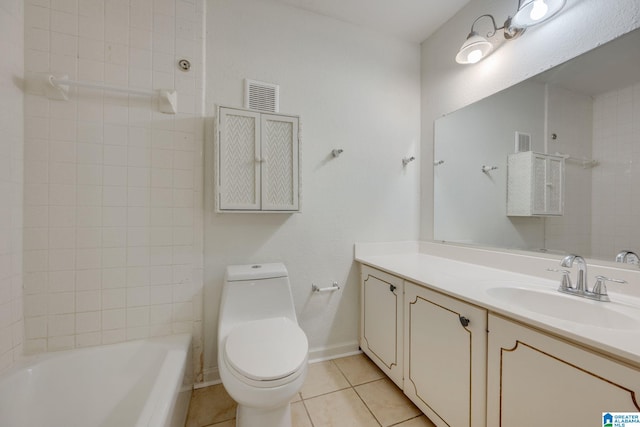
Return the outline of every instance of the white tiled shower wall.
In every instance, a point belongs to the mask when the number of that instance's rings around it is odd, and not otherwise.
[[[0,78],[0,154],[0,221],[0,372],[9,367],[22,353],[23,336],[22,259],[23,158],[24,134],[22,83],[24,72],[23,0],[0,0]]]
[[[617,252],[624,249],[640,251],[640,196],[636,188],[640,180],[640,83],[637,84],[596,96],[593,105],[593,158],[599,160],[600,164],[593,169],[592,182],[593,191],[592,208],[592,255],[600,258],[613,260]]]
[[[202,322],[202,226],[203,62],[204,4],[203,0],[27,0],[25,16],[26,120],[25,149],[24,266],[25,353],[30,353],[96,345],[179,332],[194,333],[194,357],[200,358]],[[42,94],[40,83],[48,73],[75,79],[143,89],[176,88],[178,93],[178,114],[159,114],[155,99],[87,89],[71,90],[71,101],[50,100]],[[193,63],[190,72],[180,71],[175,64],[184,57]]]

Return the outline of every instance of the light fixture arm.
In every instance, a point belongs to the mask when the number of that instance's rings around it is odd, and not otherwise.
[[[490,18],[491,21],[493,26],[493,30],[488,32],[485,37],[493,37],[500,28],[497,27],[494,17],[490,14],[484,14],[475,19],[473,23],[472,24],[470,34],[476,33],[474,29],[476,23],[482,18],[486,17]]]
[[[481,18],[488,17],[491,21],[493,29],[486,34],[486,37],[489,38],[494,37],[498,30],[503,30],[505,39],[510,40],[519,37],[526,29],[515,28],[511,26],[511,17],[509,16],[504,23],[502,27],[497,27],[495,19],[491,14],[484,14],[475,19],[471,27],[471,31],[469,36],[473,35],[478,34],[474,29],[475,25]],[[520,0],[518,0],[518,4],[520,4]]]

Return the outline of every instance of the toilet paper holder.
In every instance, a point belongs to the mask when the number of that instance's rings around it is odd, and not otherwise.
[[[320,288],[314,284],[312,284],[312,291],[315,292],[331,292],[336,291],[341,289],[341,288],[338,283],[339,282],[334,281],[332,285],[333,286],[328,287]]]

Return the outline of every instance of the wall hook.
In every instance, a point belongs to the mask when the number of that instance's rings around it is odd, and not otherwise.
[[[415,157],[413,156],[409,157],[406,157],[402,159],[403,166],[405,167],[411,162],[415,160]]]
[[[339,157],[341,153],[342,154],[344,150],[342,149],[333,149],[331,152],[332,156],[335,157]]]
[[[487,174],[491,171],[498,169],[498,167],[496,166],[492,166],[490,167],[483,165],[481,169],[483,173]]]

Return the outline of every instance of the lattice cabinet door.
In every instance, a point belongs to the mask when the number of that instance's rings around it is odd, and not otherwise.
[[[260,146],[261,132],[260,113],[237,109],[220,107],[219,111],[218,158],[218,183],[218,209],[223,210],[261,210],[261,198],[260,194],[261,184],[261,150]]]
[[[272,211],[294,211],[299,209],[298,190],[299,185],[298,178],[299,159],[298,128],[298,118],[291,116],[261,114],[262,145],[261,149],[262,199],[262,209]]]
[[[216,146],[217,177],[216,181],[217,211],[222,212],[295,212],[300,210],[300,164],[299,117],[287,115],[262,113],[254,110],[247,110],[236,108],[218,107],[218,128]]]

